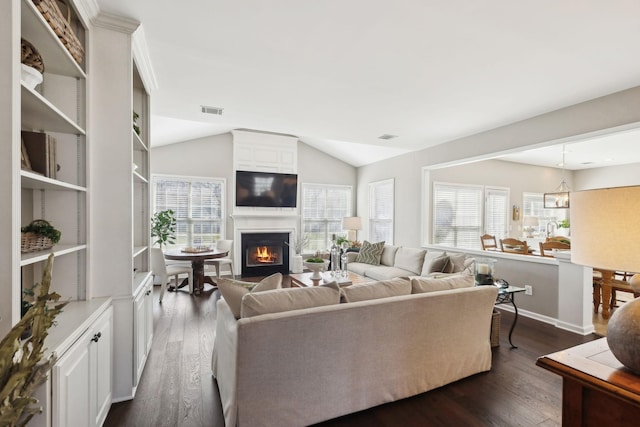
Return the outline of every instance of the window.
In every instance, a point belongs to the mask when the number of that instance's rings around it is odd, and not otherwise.
[[[546,236],[547,226],[550,222],[555,222],[557,225],[568,218],[569,209],[559,209],[555,208],[551,209],[544,209],[543,197],[543,193],[523,193],[523,218],[529,216],[538,218],[538,225],[534,227],[533,234],[535,236]]]
[[[342,234],[342,218],[352,216],[351,206],[352,194],[352,186],[313,184],[303,184],[302,189],[303,204],[302,209],[302,233],[308,237],[308,241],[303,250],[307,253],[327,250],[331,245],[332,234]]]
[[[508,211],[509,189],[458,184],[434,183],[433,210],[433,243],[446,246],[467,249],[481,249],[480,236],[486,233],[495,235],[496,239],[505,238],[508,222]]]
[[[369,184],[369,241],[376,242],[384,241],[388,244],[393,244],[394,210],[394,179],[382,181]]]
[[[176,245],[188,246],[209,245],[225,235],[223,215],[225,180],[217,178],[207,178],[160,176],[153,176],[153,212],[170,209],[174,211],[177,220]]]

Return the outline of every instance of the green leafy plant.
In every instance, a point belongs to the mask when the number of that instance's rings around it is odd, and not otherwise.
[[[339,247],[340,246],[345,242],[347,243],[351,242],[349,240],[346,236],[341,236],[336,239],[336,243]]]
[[[559,221],[558,224],[558,228],[570,228],[570,223],[568,219],[564,219],[566,220]]]
[[[21,232],[25,233],[30,232],[45,236],[49,238],[54,244],[58,243],[61,237],[61,232],[54,227],[48,222],[41,219],[32,221],[29,225],[21,228]]]
[[[37,387],[45,381],[50,370],[56,360],[53,353],[43,362],[44,342],[50,327],[54,325],[55,318],[62,310],[66,303],[52,304],[58,301],[61,296],[56,293],[50,293],[51,277],[53,262],[53,253],[47,259],[39,292],[34,302],[21,319],[0,342],[0,426],[26,426],[34,415],[42,411],[41,407],[37,406],[38,400],[32,396]],[[25,334],[30,335],[25,340],[21,339]]]
[[[321,258],[309,258],[305,260],[307,261],[305,262],[312,263],[324,263],[324,260]]]
[[[139,118],[139,114],[134,111],[133,114],[133,128],[137,135],[140,136],[141,132],[139,125],[138,126],[137,121]]]
[[[169,209],[155,213],[151,219],[151,236],[156,239],[153,243],[159,245],[161,249],[167,245],[175,243],[176,221],[175,215],[173,210]]]

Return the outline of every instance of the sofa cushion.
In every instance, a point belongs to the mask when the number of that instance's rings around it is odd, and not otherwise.
[[[380,264],[387,266],[394,266],[395,257],[397,252],[400,247],[391,245],[385,245],[382,252],[380,260]]]
[[[364,283],[343,287],[342,292],[341,302],[353,302],[376,299],[402,295],[407,295],[411,294],[411,282],[407,277],[399,278],[400,277],[389,280],[368,283]]]
[[[446,252],[435,252],[429,251],[425,254],[424,261],[420,275],[425,276],[435,272],[443,272],[448,262],[448,256]]]
[[[334,281],[320,286],[301,288],[284,288],[255,293],[256,292],[248,293],[242,298],[241,311],[241,317],[246,318],[271,313],[275,313],[293,310],[303,309],[327,305],[339,304],[340,300],[340,288]]]
[[[362,263],[356,262],[348,262],[347,267],[348,270],[357,274],[364,276],[366,275],[366,271],[373,267],[371,264]]]
[[[425,255],[427,251],[424,249],[400,247],[397,251],[394,264],[394,267],[409,271],[413,274],[419,274],[421,273]]]
[[[412,277],[411,280],[412,293],[422,293],[446,290],[461,288],[472,287],[474,286],[474,279],[472,275],[462,274],[457,274],[441,278]]]
[[[237,280],[220,278],[217,283],[221,294],[231,310],[236,319],[240,318],[241,314],[241,306],[242,298],[247,294],[251,292],[259,292],[281,288],[282,280],[282,273],[275,273],[264,278],[259,282],[246,282]]]
[[[451,254],[452,253],[448,254],[449,258],[449,262],[452,266],[452,271],[450,272],[454,273],[461,272],[465,267],[466,254],[462,253],[457,253]]]
[[[384,266],[380,265],[381,266],[370,266],[366,270],[366,277],[376,280],[388,280],[397,277],[405,277],[413,274],[407,270],[402,269],[395,267]]]
[[[379,265],[380,263],[380,258],[384,247],[385,241],[375,243],[371,243],[365,240],[362,245],[355,262],[368,263],[366,264]]]

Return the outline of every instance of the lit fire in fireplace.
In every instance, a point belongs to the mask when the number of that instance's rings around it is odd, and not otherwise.
[[[270,248],[266,246],[256,247],[256,261],[259,263],[273,263],[277,261],[277,256],[275,253],[271,252]]]

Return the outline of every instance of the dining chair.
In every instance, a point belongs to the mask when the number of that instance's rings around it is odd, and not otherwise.
[[[514,238],[506,238],[504,239],[500,239],[500,249],[502,252],[509,253],[522,254],[529,255],[529,249],[528,245],[526,241],[522,241]]]
[[[227,256],[222,258],[210,259],[205,261],[205,274],[207,274],[206,267],[211,266],[215,267],[216,276],[218,279],[222,276],[220,273],[222,266],[227,266],[233,279],[234,274],[232,258],[232,254],[233,240],[218,240],[216,244],[216,249],[220,251],[228,252]]]
[[[640,293],[635,292],[626,281],[615,279],[616,272],[608,270],[594,269],[594,272],[597,271],[601,272],[602,279],[600,283],[600,287],[602,302],[602,317],[608,319],[611,314],[611,309],[615,306],[616,300],[616,291],[627,292],[632,293],[634,298],[640,297]],[[594,306],[595,304],[595,294],[594,296]]]
[[[544,242],[539,242],[540,256],[545,257],[555,257],[555,255],[552,251],[553,249],[562,250],[568,250],[571,248],[570,244],[565,243],[558,241],[548,241]]]
[[[151,265],[152,275],[159,278],[161,283],[161,291],[159,301],[162,302],[165,290],[169,285],[171,276],[174,276],[176,289],[178,285],[178,279],[180,274],[188,274],[189,293],[193,293],[193,285],[192,270],[191,266],[179,264],[171,264],[167,265],[162,250],[159,248],[151,248]]]
[[[484,234],[484,235],[480,237],[481,241],[482,249],[485,250],[491,250],[495,251],[498,249],[496,239],[494,235]]]

